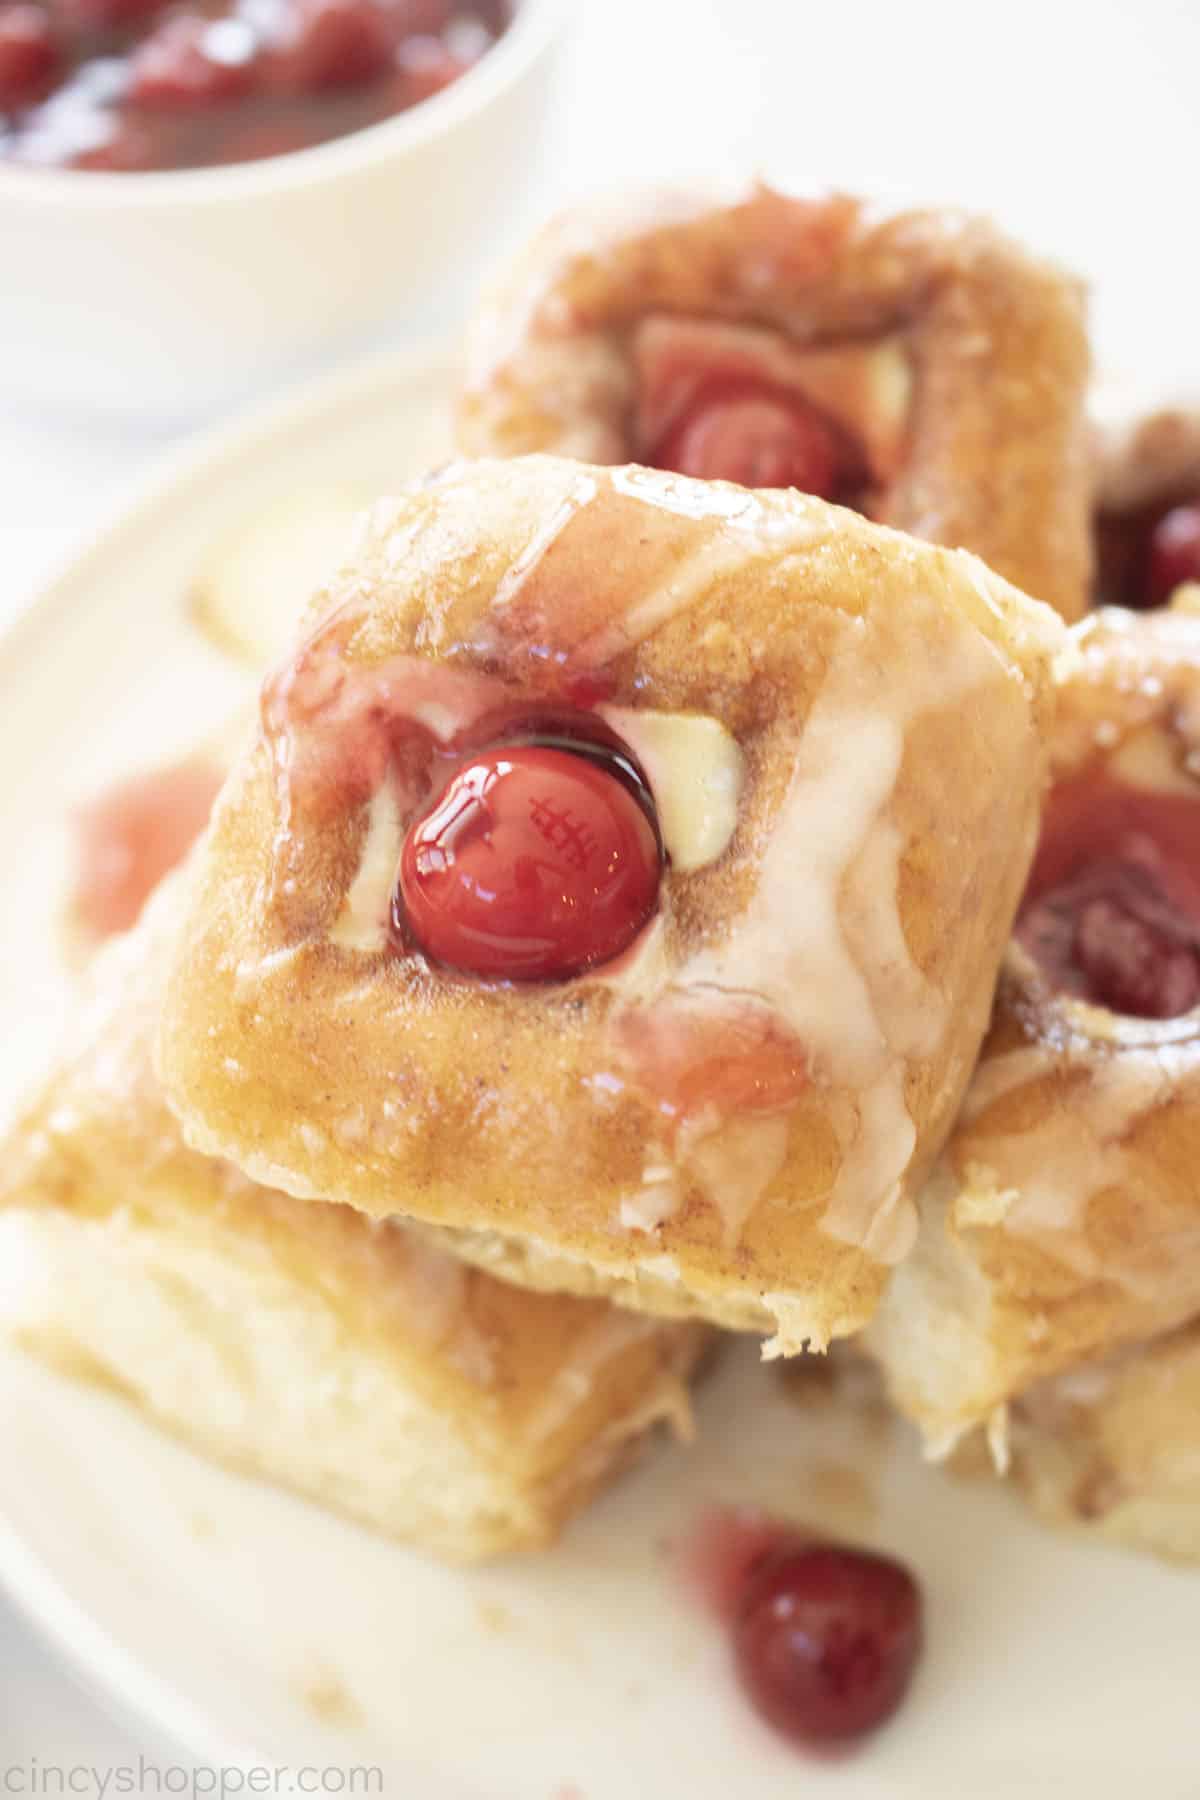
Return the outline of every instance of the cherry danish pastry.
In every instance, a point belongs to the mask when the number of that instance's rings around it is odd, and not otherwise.
[[[898,1274],[869,1334],[898,1402],[936,1442],[950,1441],[1036,1381],[1186,1320],[1200,1304],[1200,972],[1200,618],[1171,610],[1143,615],[1108,608],[1075,628],[1063,663],[1050,792],[1039,847],[1000,982],[992,1027],[954,1132],[924,1200],[917,1252]]]
[[[651,193],[564,216],[546,229],[484,305],[473,328],[458,421],[459,444],[471,455],[555,452],[605,464],[630,460],[753,487],[790,487],[845,504],[939,544],[968,547],[1025,590],[1076,619],[1087,605],[1089,464],[1084,402],[1088,360],[1080,289],[1061,272],[1027,255],[980,218],[930,211],[887,216],[847,196],[801,199],[759,186],[741,194]]]
[[[164,1011],[160,1071],[192,1141],[287,1190],[448,1229],[455,1249],[527,1284],[611,1293],[633,1304],[773,1332],[789,1352],[859,1327],[916,1232],[912,1190],[941,1145],[977,1050],[1036,833],[1050,659],[1062,639],[1059,621],[967,555],[916,543],[817,499],[532,456],[452,468],[374,514],[358,564],[335,579],[312,634],[264,687],[261,736],[229,781],[202,847]]]
[[[524,1292],[429,1246],[399,1220],[381,1226],[346,1207],[298,1202],[186,1147],[151,1067],[166,955],[175,934],[179,896],[172,879],[153,897],[138,929],[101,950],[70,1043],[5,1140],[0,1192],[0,1331],[55,1365],[101,1379],[205,1454],[263,1476],[455,1562],[545,1544],[642,1442],[657,1420],[688,1424],[687,1377],[708,1339],[702,1327],[643,1318],[595,1300]]]

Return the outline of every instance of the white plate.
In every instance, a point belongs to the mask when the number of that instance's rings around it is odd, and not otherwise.
[[[396,1800],[592,1800],[810,1797],[982,1800],[1015,1793],[1128,1797],[1131,1785],[1162,1800],[1195,1793],[1197,1583],[1185,1574],[1050,1536],[1029,1521],[1015,1497],[989,1483],[966,1485],[923,1467],[907,1434],[870,1411],[806,1404],[741,1345],[699,1396],[701,1440],[694,1450],[665,1449],[582,1518],[554,1553],[469,1574],[449,1572],[287,1496],[209,1466],[152,1431],[115,1399],[54,1377],[9,1352],[0,1361],[0,1571],[17,1596],[84,1663],[206,1764],[378,1765]],[[385,489],[443,451],[445,367],[434,353],[377,361],[182,459],[49,587],[0,648],[0,833],[9,849],[0,897],[0,1079],[9,1095],[29,1074],[64,1005],[53,935],[67,802],[106,776],[189,743],[220,720],[248,686],[188,625],[183,596],[203,548],[261,504],[320,481]],[[896,1552],[920,1572],[929,1605],[929,1651],[910,1700],[893,1726],[848,1763],[806,1763],[772,1739],[736,1697],[721,1636],[683,1591],[667,1551],[707,1504],[756,1501],[826,1530]]]

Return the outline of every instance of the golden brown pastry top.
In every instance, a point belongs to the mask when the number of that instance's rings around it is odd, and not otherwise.
[[[556,1244],[601,1262],[671,1257],[712,1284],[786,1293],[839,1272],[839,1317],[862,1315],[861,1251],[876,1270],[912,1241],[907,1179],[935,1150],[973,1058],[1036,828],[1049,657],[1060,641],[1059,623],[968,556],[922,545],[817,500],[531,457],[456,468],[376,513],[358,562],[325,598],[332,609],[264,693],[263,735],[224,791],[194,884],[164,1018],[161,1071],[197,1141],[288,1190]],[[385,920],[400,835],[442,755],[493,740],[497,716],[565,705],[600,710],[638,750],[647,721],[707,719],[735,744],[741,791],[729,839],[698,866],[668,865],[654,921],[626,958],[572,981],[530,987],[456,976],[390,941]],[[677,760],[665,755],[655,789],[664,795]],[[372,907],[363,872],[384,872]]]
[[[1183,1320],[1200,1305],[1200,1005],[1169,1017],[1135,1017],[1065,991],[1014,941],[1001,974],[993,1023],[942,1165],[946,1231],[961,1248],[956,1302],[990,1348],[971,1411],[977,1416],[1042,1375]],[[1153,869],[1159,845],[1200,844],[1192,818],[1200,821],[1200,618],[1170,611],[1140,616],[1109,609],[1076,626],[1062,666],[1061,702],[1052,758],[1055,781],[1033,883],[1071,879],[1070,865],[1060,856],[1076,838],[1089,859],[1140,857]],[[1195,917],[1200,917],[1195,849],[1172,872],[1174,899]],[[1158,832],[1154,843],[1137,840],[1144,802],[1147,833]],[[890,1330],[903,1331],[899,1302]]]
[[[889,216],[849,197],[795,198],[761,185],[725,197],[706,192],[641,193],[566,214],[544,230],[481,307],[471,334],[458,422],[459,444],[472,455],[554,451],[596,462],[650,461],[654,433],[640,400],[642,378],[665,328],[694,335],[703,321],[715,329],[713,349],[723,362],[754,361],[836,418],[863,444],[879,491],[869,506],[875,516],[933,542],[969,548],[1018,585],[1076,619],[1086,608],[1090,568],[1088,431],[1083,408],[1088,359],[1082,290],[1057,269],[1028,255],[984,220],[956,212],[920,211]]]

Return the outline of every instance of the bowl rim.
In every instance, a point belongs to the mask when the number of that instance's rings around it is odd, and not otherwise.
[[[249,200],[328,183],[360,170],[387,163],[438,142],[518,86],[550,50],[573,5],[573,0],[515,0],[514,18],[503,34],[478,62],[443,91],[393,117],[309,148],[262,160],[197,169],[113,172],[11,167],[0,158],[0,206],[57,207],[64,211],[97,212],[151,210],[188,203],[206,205]]]

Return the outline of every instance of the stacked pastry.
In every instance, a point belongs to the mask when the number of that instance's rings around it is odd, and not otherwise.
[[[1091,452],[1096,575],[1089,576],[1077,401],[1083,356],[1072,289],[972,220],[925,215],[883,220],[842,199],[804,207],[761,189],[719,207],[675,197],[628,228],[568,219],[550,230],[479,322],[462,417],[468,444],[648,455],[701,475],[794,480],[937,540],[967,545],[1074,621],[1090,603],[1172,608],[1169,616],[1110,610],[1078,624],[1056,666],[1050,793],[1014,939],[1003,960],[992,1025],[951,1135],[918,1199],[921,1227],[861,1341],[882,1364],[893,1396],[939,1454],[983,1424],[1003,1466],[1012,1440],[1027,1487],[1042,1509],[1149,1548],[1200,1555],[1200,1434],[1194,1416],[1200,1205],[1193,1173],[1200,1113],[1195,1071],[1200,973],[1198,619],[1200,564],[1200,426],[1193,410],[1103,405]]]
[[[1043,1384],[1200,1313],[1200,1255],[1192,1256],[1189,1026],[1200,871],[1188,857],[1196,622],[1085,622],[1091,563],[1086,341],[1079,289],[974,219],[929,213],[884,217],[848,199],[802,202],[760,188],[729,200],[676,196],[554,226],[480,312],[460,409],[462,461],[371,511],[349,564],[300,618],[190,862],[98,964],[86,1023],[10,1139],[0,1205],[12,1329],[41,1352],[101,1374],[201,1446],[454,1557],[542,1542],[662,1416],[686,1422],[685,1380],[715,1328],[759,1333],[784,1357],[858,1337],[884,1365],[898,1404],[943,1443],[1022,1396],[1028,1459],[1064,1408]]]

